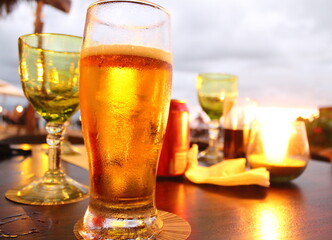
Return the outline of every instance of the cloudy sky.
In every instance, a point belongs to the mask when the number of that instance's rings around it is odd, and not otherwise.
[[[199,108],[196,97],[195,86],[196,74],[200,72],[225,72],[237,75],[239,79],[239,89],[240,95],[256,99],[260,105],[264,105],[309,108],[321,106],[332,106],[332,2],[327,0],[181,0],[155,0],[154,2],[167,8],[172,16],[172,24],[174,63],[173,98],[186,99],[192,112],[197,112]],[[14,12],[6,17],[0,19],[0,78],[20,87],[17,71],[18,60],[17,45],[17,38],[21,35],[33,32],[33,28],[35,5],[23,3],[18,5]],[[72,0],[72,6],[70,14],[66,14],[48,6],[44,7],[43,15],[44,19],[44,32],[53,32],[73,34],[82,36],[87,6],[94,1],[90,0]]]

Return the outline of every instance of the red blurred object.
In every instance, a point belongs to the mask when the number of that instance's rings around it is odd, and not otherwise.
[[[170,109],[167,126],[159,162],[157,176],[163,176],[167,177],[172,176],[178,176],[183,175],[187,167],[188,161],[187,157],[189,148],[190,141],[189,118],[189,113],[188,108],[184,100],[176,100],[172,99],[170,105]]]
[[[320,127],[315,127],[314,129],[313,127],[313,132],[317,134],[318,134],[322,133],[323,129]]]

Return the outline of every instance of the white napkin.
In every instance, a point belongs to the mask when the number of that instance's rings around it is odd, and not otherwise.
[[[270,187],[269,172],[264,168],[259,168],[248,170],[246,170],[245,165],[246,160],[243,158],[236,159],[223,161],[217,164],[207,167],[199,166],[197,158],[198,149],[198,145],[193,145],[189,152],[188,156],[189,162],[189,166],[185,174],[186,177],[191,181],[198,184],[212,184],[226,186],[249,185],[259,185],[265,187]]]

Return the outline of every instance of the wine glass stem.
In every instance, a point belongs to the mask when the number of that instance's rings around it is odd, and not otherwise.
[[[214,150],[217,151],[217,147],[218,143],[219,129],[220,125],[219,120],[211,120],[209,124],[209,148]]]
[[[49,168],[49,172],[55,172],[60,170],[61,160],[61,145],[63,140],[64,124],[60,123],[47,123],[46,126],[47,134],[48,132],[47,139],[48,148]]]

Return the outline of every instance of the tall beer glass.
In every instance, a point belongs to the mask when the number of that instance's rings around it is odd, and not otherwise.
[[[156,178],[156,171],[168,115],[170,100],[172,71],[170,37],[170,16],[163,8],[154,4],[142,1],[98,1],[88,7],[83,46],[80,61],[80,103],[83,132],[89,159],[91,192],[89,205],[82,222],[78,224],[78,232],[85,239],[151,239],[161,231],[163,223],[157,212],[154,198]]]

